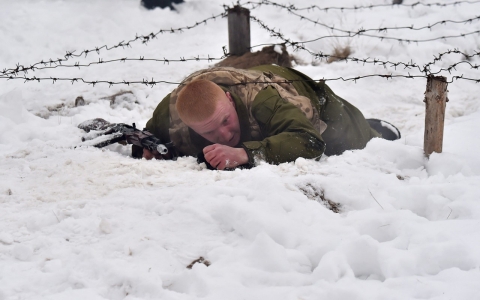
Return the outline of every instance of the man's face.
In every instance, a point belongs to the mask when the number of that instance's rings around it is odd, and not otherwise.
[[[225,145],[233,147],[239,144],[241,134],[239,121],[234,102],[229,92],[221,95],[214,112],[212,116],[203,121],[187,124],[190,128],[203,137],[213,143]]]

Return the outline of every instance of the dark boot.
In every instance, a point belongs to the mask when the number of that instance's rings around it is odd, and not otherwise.
[[[382,135],[382,138],[393,141],[401,138],[401,136],[400,132],[395,126],[388,122],[382,120],[376,119],[366,119],[372,129],[373,129]]]

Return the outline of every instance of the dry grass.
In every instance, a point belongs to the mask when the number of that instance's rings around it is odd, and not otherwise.
[[[349,45],[345,46],[335,46],[333,52],[329,58],[328,57],[327,63],[332,63],[332,62],[344,60],[349,57],[352,53],[351,47]]]
[[[328,209],[334,212],[335,213],[340,213],[341,211],[341,205],[331,200],[326,198],[323,189],[314,187],[312,184],[308,183],[307,184],[303,186],[299,186],[299,189],[311,200],[317,201],[318,202],[322,204]]]

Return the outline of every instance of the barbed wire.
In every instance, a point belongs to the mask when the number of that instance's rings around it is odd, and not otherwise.
[[[425,39],[421,40],[409,39],[384,36],[372,35],[362,33],[364,32],[362,29],[356,32],[350,32],[353,34],[343,35],[328,35],[309,40],[295,42],[298,44],[306,44],[328,38],[351,38],[357,36],[361,36],[377,38],[381,40],[395,40],[402,43],[404,42],[409,43],[418,43],[429,42],[437,40],[445,40],[449,38],[456,38],[463,37],[475,34],[480,34],[480,30],[475,31],[466,33],[462,33],[458,35],[443,36],[435,38]],[[257,23],[262,24],[261,27],[265,29],[270,28],[267,26],[265,26],[265,23],[256,17],[251,15],[250,19]],[[276,31],[275,36],[283,35],[280,32]],[[250,47],[253,48],[264,45],[266,44],[261,44]],[[478,17],[474,19],[480,19],[480,17]]]
[[[292,47],[294,51],[302,50],[310,54],[313,58],[322,60],[324,59],[335,58],[339,60],[349,61],[366,64],[377,64],[386,67],[395,67],[393,68],[401,67],[408,69],[417,68],[419,71],[428,75],[430,71],[430,66],[435,64],[435,62],[441,60],[445,55],[455,53],[464,55],[467,58],[472,58],[476,56],[480,56],[480,51],[472,55],[462,52],[456,49],[447,51],[439,54],[437,58],[434,58],[434,61],[426,64],[423,67],[417,64],[412,61],[407,63],[401,62],[384,61],[376,58],[373,59],[367,58],[362,59],[353,57],[341,57],[320,52],[314,52],[306,48],[302,42],[293,41],[285,37],[282,33],[271,28],[262,21],[254,16],[249,17],[256,22],[261,27],[270,33],[271,36],[282,40],[282,44]],[[274,44],[262,44],[262,46],[271,45],[276,45]]]
[[[85,56],[92,52],[99,54],[101,50],[110,50],[120,47],[131,47],[131,43],[138,41],[146,44],[160,34],[166,32],[174,33],[193,28],[206,23],[210,20],[226,16],[226,12],[210,17],[191,26],[187,26],[175,29],[163,30],[144,36],[139,36],[127,42],[122,41],[116,45],[109,47],[105,45],[101,47],[83,51],[76,55],[75,51],[67,52],[64,59],[42,61],[27,67],[17,64],[16,68],[0,70],[0,79],[6,79],[10,80],[21,79],[26,82],[33,81],[39,82],[49,80],[54,83],[58,81],[82,82],[94,86],[98,84],[108,84],[109,86],[121,84],[141,84],[152,86],[162,83],[171,84],[180,84],[179,82],[159,81],[145,79],[133,81],[86,80],[82,78],[38,77],[27,77],[28,71],[32,71],[44,69],[55,69],[61,67],[74,68],[86,67],[108,63],[132,61],[153,61],[168,64],[172,62],[203,61],[211,61],[223,59],[229,55],[223,46],[223,56],[219,58],[198,56],[191,58],[167,59],[147,58],[143,57],[137,58],[129,58],[125,57],[116,59],[104,60],[100,57],[98,61],[81,64],[77,62],[73,64],[61,64],[71,58]],[[331,58],[365,64],[383,65],[384,69],[388,67],[410,69],[416,69],[424,75],[411,75],[373,74],[348,78],[340,77],[320,80],[322,81],[342,80],[344,81],[357,80],[370,77],[379,77],[388,79],[395,78],[424,78],[444,72],[456,71],[456,67],[462,64],[469,65],[471,69],[477,70],[479,66],[468,61],[461,61],[444,68],[440,68],[436,72],[432,72],[431,68],[446,55],[453,54],[461,54],[468,60],[476,56],[480,56],[480,51],[470,55],[457,49],[446,51],[435,56],[433,61],[421,66],[413,62],[398,62],[384,61],[373,58],[360,59],[353,57],[340,57],[312,51],[306,48],[304,44],[332,36],[322,37],[308,41],[293,41],[285,37],[282,33],[271,28],[255,16],[249,17],[274,37],[279,38],[285,45],[290,46],[296,51],[302,50],[307,52],[315,58],[321,60]],[[364,32],[373,30],[384,31],[391,29],[405,29],[420,30],[448,22],[459,23],[466,23],[480,19],[479,17],[461,21],[442,20],[432,25],[417,28],[411,27],[399,27],[372,29],[362,29],[357,32],[345,31],[341,29],[335,29],[350,34],[347,36],[334,36],[338,37],[351,37],[357,35],[365,35]],[[474,81],[478,83],[480,79],[467,78],[462,75],[452,76],[452,82],[460,79]],[[283,5],[284,8],[293,13],[296,7]],[[412,40],[375,36],[384,39],[393,39],[412,42]],[[267,0],[258,3],[273,5],[281,5]],[[449,37],[458,37],[476,33],[480,33],[479,31]],[[317,24],[333,29],[334,28],[311,20]],[[447,37],[442,37],[422,41],[429,41],[439,39],[443,39]],[[468,1],[461,1],[457,3],[472,3]],[[24,76],[17,76],[23,71]],[[248,82],[252,84],[261,82]],[[301,16],[304,20],[308,18]],[[266,45],[276,45],[274,44],[262,44]],[[257,45],[251,48],[261,46]]]
[[[224,45],[223,50],[224,55],[220,57],[210,57],[210,54],[206,57],[202,57],[198,56],[190,58],[181,57],[177,59],[170,59],[164,58],[160,59],[154,58],[146,58],[142,56],[139,58],[129,58],[125,57],[116,59],[105,60],[100,58],[96,61],[84,64],[77,62],[73,64],[61,64],[56,61],[44,62],[44,67],[32,67],[30,71],[42,70],[46,69],[67,68],[74,68],[89,67],[93,65],[98,65],[111,63],[118,62],[137,61],[152,62],[160,62],[164,64],[168,64],[178,62],[201,61],[207,61],[209,62],[222,60],[229,56],[227,52],[226,47]],[[7,77],[10,75],[18,75],[18,73],[22,72],[27,75],[29,70],[9,71],[3,70],[5,71],[0,71],[0,73]]]
[[[15,68],[5,69],[0,72],[4,75],[18,74],[18,72],[24,72],[33,71],[36,69],[43,69],[47,67],[36,67],[39,65],[55,64],[60,65],[73,57],[82,57],[84,54],[86,58],[89,53],[95,52],[99,55],[102,50],[111,50],[119,48],[131,47],[132,43],[139,41],[145,44],[154,39],[160,34],[167,33],[173,33],[182,32],[186,30],[192,29],[211,20],[215,20],[219,17],[225,17],[227,8],[224,4],[224,12],[195,23],[195,25],[166,29],[161,29],[156,32],[145,35],[138,35],[133,39],[126,41],[122,41],[112,46],[105,45],[84,50],[77,54],[73,51],[67,51],[63,59],[59,58],[55,60],[50,59],[32,64],[28,67],[18,63]],[[259,5],[271,5],[283,8],[303,19],[313,22],[318,25],[324,26],[333,30],[344,32],[350,34],[347,36],[327,36],[307,41],[301,43],[309,43],[320,39],[334,37],[338,38],[349,37],[360,35],[374,37],[384,39],[394,39],[403,42],[424,42],[439,39],[443,39],[453,37],[460,37],[471,34],[480,33],[480,31],[477,31],[457,36],[441,37],[435,39],[423,40],[414,40],[402,39],[378,36],[372,36],[363,34],[364,32],[373,31],[384,31],[392,29],[400,29],[404,28],[418,30],[432,27],[438,24],[445,24],[446,22],[459,23],[467,23],[479,19],[480,17],[473,18],[462,21],[454,21],[448,20],[440,21],[432,25],[425,26],[417,29],[411,27],[396,27],[372,29],[361,29],[355,32],[346,30],[337,29],[310,19],[307,17],[294,13],[295,10],[307,10],[315,8],[324,10],[333,9],[351,9],[370,8],[384,6],[392,6],[388,4],[382,5],[359,6],[351,8],[345,7],[341,8],[337,7],[321,8],[315,5],[305,8],[297,8],[293,5],[288,6],[267,0],[263,0],[259,2],[248,1],[241,5],[254,4]],[[480,1],[456,1],[458,2],[447,4],[433,3],[431,4],[415,3],[411,5],[401,5],[414,7],[418,5],[425,5],[430,6],[434,5],[439,6],[456,5],[462,3],[479,3]],[[185,61],[182,57],[180,60],[168,59],[163,59],[164,62]],[[190,59],[194,61],[199,59]],[[210,60],[208,57],[206,60]]]
[[[468,19],[459,21],[449,20],[443,20],[427,25],[415,28],[413,25],[409,26],[391,27],[383,27],[367,29],[362,28],[356,31],[345,30],[343,29],[333,27],[335,26],[330,26],[324,23],[318,22],[318,20],[314,20],[306,16],[297,13],[288,6],[283,6],[288,12],[300,18],[301,20],[305,20],[317,25],[324,27],[333,31],[337,31],[341,32],[346,33],[352,36],[361,35],[368,36],[363,33],[372,31],[377,32],[386,32],[389,30],[399,30],[406,29],[411,30],[418,31],[426,29],[431,29],[438,25],[444,25],[448,23],[461,24],[466,24],[474,22],[472,21],[480,20],[480,16],[473,17]],[[371,37],[377,37],[376,35]]]
[[[313,58],[321,60],[331,58],[341,58],[336,56],[323,53],[324,52],[314,52],[308,49],[304,46],[302,42],[293,41],[285,37],[282,33],[271,28],[262,21],[254,16],[250,16],[250,19],[254,21],[262,28],[269,32],[271,36],[283,41],[277,45],[284,44],[293,48],[294,51],[303,50],[310,54]],[[415,63],[411,62],[408,63],[400,62],[383,61],[378,59],[369,59],[371,58],[362,59],[351,57],[343,57],[342,60],[349,61],[359,62],[371,64],[379,64],[385,66],[387,65],[395,67],[402,66],[409,69],[412,68],[420,68],[420,66]],[[261,44],[252,46],[252,48],[260,46],[275,45],[278,44]]]
[[[468,54],[457,49],[452,49],[454,50],[448,50],[442,53],[439,53],[438,56],[435,56],[434,54],[434,60],[431,62],[427,63],[427,65],[433,65],[438,61],[440,61],[444,58],[442,57],[447,55],[454,54],[461,54],[467,60],[469,60],[477,56],[480,57],[480,51],[477,51],[473,54]]]
[[[380,36],[367,34],[363,34],[360,32],[356,35],[334,35],[324,36],[317,38],[299,42],[305,44],[313,42],[327,38],[349,38],[357,36],[377,38],[381,40],[394,40],[399,42],[414,43],[418,43],[429,42],[439,40],[444,40],[452,38],[458,38],[476,34],[480,34],[480,30],[475,31],[466,33],[462,33],[458,35],[452,35],[426,39],[406,39],[384,36]]]
[[[0,76],[0,79],[17,80],[24,80],[25,82],[34,81],[40,82],[43,81],[50,81],[54,84],[58,81],[68,81],[72,83],[82,82],[94,86],[98,84],[108,84],[110,87],[114,85],[121,85],[140,84],[152,87],[158,84],[170,84],[179,85],[183,83],[179,82],[174,82],[161,80],[157,81],[152,78],[151,80],[143,79],[140,81],[118,81],[96,80],[92,81],[81,78],[39,77],[13,76]],[[378,77],[386,79],[401,78],[411,79],[418,78],[427,78],[431,76],[439,74],[441,72],[437,72],[429,75],[415,75],[407,74],[409,75],[377,74],[371,74],[346,78],[342,77],[304,80],[265,81],[246,81],[239,83],[225,86],[228,86],[253,84],[270,83],[282,83],[305,82],[319,82],[336,81],[340,80],[345,81],[355,81],[362,79],[374,77]],[[456,80],[462,80],[473,81],[476,83],[480,83],[480,78],[471,78],[465,77],[463,75],[454,75],[450,81],[446,83],[451,83]]]
[[[453,64],[446,68],[441,68],[435,72],[430,72],[428,73],[429,75],[434,74],[438,74],[444,71],[446,71],[450,73],[450,75],[452,70],[456,70],[456,68],[458,65],[465,64],[469,65],[471,69],[473,69],[478,70],[480,67],[480,65],[472,64],[470,62],[466,61],[462,61]]]
[[[204,24],[206,25],[208,21],[227,16],[225,11],[219,14],[215,15],[198,22],[193,25],[168,29],[161,29],[154,33],[155,32],[145,35],[136,35],[135,38],[126,41],[122,41],[112,46],[104,45],[100,47],[95,47],[90,49],[84,50],[77,54],[73,51],[67,51],[63,58],[58,58],[54,60],[50,59],[46,60],[42,60],[29,66],[22,65],[18,62],[15,68],[4,69],[1,73],[6,76],[16,74],[23,72],[34,71],[35,69],[39,69],[38,65],[52,64],[56,64],[60,65],[64,62],[68,61],[70,58],[77,57],[87,56],[88,54],[96,52],[98,55],[103,50],[108,51],[119,48],[131,47],[131,44],[140,41],[143,45],[158,37],[157,36],[164,33],[180,33],[185,30],[189,30]]]
[[[68,68],[77,68],[116,62],[136,61],[155,62],[160,62],[164,64],[168,64],[178,62],[201,61],[207,61],[209,62],[221,60],[229,56],[224,45],[223,50],[224,55],[218,58],[207,56],[209,57],[199,57],[199,56],[191,58],[180,57],[179,59],[168,59],[164,58],[160,59],[140,57],[141,58],[123,58],[107,60],[103,60],[102,58],[95,62],[91,62],[87,64],[83,64],[77,63],[69,65],[65,64],[59,65],[52,62],[54,66],[37,67],[33,70],[54,69],[61,67]],[[426,73],[430,70],[430,66],[441,60],[445,55],[452,54],[460,54],[467,59],[470,59],[476,56],[480,56],[480,52],[470,55],[457,49],[456,49],[437,54],[439,55],[434,57],[434,61],[425,64],[422,68],[418,65],[414,63],[404,63],[384,62],[377,59],[363,59],[339,57],[332,55],[323,55],[327,58],[335,58],[338,60],[350,60],[353,62],[380,64],[386,68],[388,64],[393,67],[402,66],[406,68],[416,68],[420,71]],[[472,69],[478,69],[478,66],[466,61],[462,61],[440,70],[449,71],[455,69],[457,65],[464,63],[469,64]],[[3,74],[5,79],[10,75],[19,75],[17,74]]]
[[[332,30],[333,31],[338,31],[346,33],[353,36],[359,35],[363,35],[363,33],[372,31],[377,32],[386,32],[389,30],[399,30],[406,29],[411,30],[418,31],[426,29],[431,29],[438,25],[444,25],[448,23],[461,24],[466,24],[474,22],[472,21],[480,20],[480,16],[478,16],[464,20],[459,21],[449,20],[443,20],[427,25],[415,28],[413,25],[409,26],[391,27],[383,27],[367,29],[360,29],[356,31],[352,31],[336,28],[314,20],[305,16],[296,13],[290,10],[290,13],[298,17],[302,20],[306,20],[315,24]]]
[[[456,6],[462,4],[473,4],[480,3],[480,1],[458,1],[450,3],[424,3],[418,2],[411,4],[385,4],[369,5],[365,5],[349,7],[321,7],[317,5],[313,5],[306,7],[302,8],[298,8],[292,4],[288,5],[282,4],[267,0],[260,1],[249,1],[242,4],[245,5],[252,4],[254,9],[256,6],[267,5],[276,6],[282,8],[287,8],[293,11],[312,10],[318,10],[327,12],[329,10],[341,10],[339,11],[347,10],[351,10],[370,9],[382,7],[393,7],[391,8],[400,7],[406,7],[415,8],[418,6],[424,6],[429,7],[436,6],[441,7],[452,6]]]

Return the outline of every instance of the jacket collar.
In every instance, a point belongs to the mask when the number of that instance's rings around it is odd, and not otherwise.
[[[249,114],[247,108],[240,98],[235,94],[234,94],[227,89],[223,87],[221,87],[225,92],[229,91],[234,101],[236,110],[238,116],[239,124],[240,124],[241,136],[239,144],[251,140],[250,126],[249,119]]]

